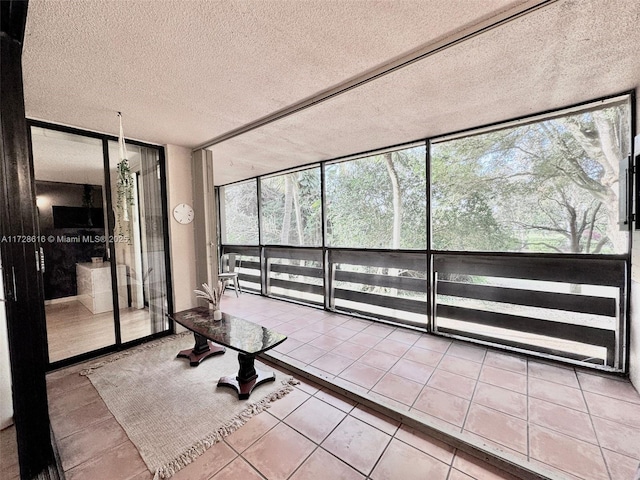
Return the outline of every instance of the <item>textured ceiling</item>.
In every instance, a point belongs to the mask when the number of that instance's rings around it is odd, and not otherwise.
[[[23,61],[27,117],[117,134],[117,111],[123,111],[125,135],[148,142],[193,147],[333,87],[422,47],[523,4],[523,0],[369,0],[187,1],[30,1]],[[289,167],[444,133],[553,108],[637,87],[640,79],[640,5],[634,0],[561,0],[311,108],[214,146],[217,185]]]

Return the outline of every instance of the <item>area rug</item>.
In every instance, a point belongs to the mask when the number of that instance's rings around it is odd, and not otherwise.
[[[194,346],[193,335],[180,334],[107,359],[80,373],[88,376],[107,406],[137,449],[151,472],[155,473],[155,479],[166,479],[192,462],[214,444],[240,427],[253,416],[269,407],[270,403],[290,392],[297,381],[276,371],[276,381],[263,384],[254,390],[249,400],[238,400],[236,391],[226,387],[216,388],[219,377],[237,373],[238,367],[237,352],[228,348],[225,354],[209,358],[197,367],[190,367],[188,359],[176,358],[178,351]],[[256,367],[265,370],[270,369],[256,361]]]

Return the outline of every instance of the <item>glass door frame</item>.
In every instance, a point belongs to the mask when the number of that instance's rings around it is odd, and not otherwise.
[[[115,343],[112,345],[54,362],[49,361],[48,348],[48,340],[45,335],[47,358],[47,371],[53,370],[94,358],[109,353],[126,349],[153,339],[170,335],[176,332],[174,322],[169,322],[169,329],[122,343],[118,293],[116,255],[114,242],[107,242],[109,258],[114,260],[110,264],[112,289]],[[111,191],[111,174],[109,166],[109,141],[117,141],[118,137],[114,136],[41,121],[27,118],[27,131],[30,150],[30,162],[33,169],[33,161],[31,127],[38,127],[101,140],[103,157],[104,173],[104,194],[107,207],[107,223],[105,230],[106,237],[113,237],[116,221],[113,209],[113,201]],[[173,295],[170,256],[170,245],[168,219],[165,148],[163,146],[127,139],[125,144],[157,150],[159,155],[160,183],[163,223],[163,239],[167,294],[167,314],[173,314]]]

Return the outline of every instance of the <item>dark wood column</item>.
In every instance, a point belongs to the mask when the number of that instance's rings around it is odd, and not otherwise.
[[[47,361],[46,331],[41,276],[37,266],[38,243],[33,241],[37,232],[33,170],[30,160],[23,92],[21,59],[28,1],[0,1],[1,33],[0,105],[0,240],[0,244],[5,290],[1,295],[5,300],[12,375],[14,414],[21,479],[48,478],[49,467],[55,464],[50,432],[45,374]]]

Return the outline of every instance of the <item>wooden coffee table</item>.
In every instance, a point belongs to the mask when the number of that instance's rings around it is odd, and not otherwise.
[[[275,380],[275,373],[256,370],[254,364],[255,356],[276,346],[285,341],[288,337],[275,331],[249,321],[224,313],[221,320],[214,321],[212,311],[207,307],[198,307],[176,313],[168,318],[194,332],[195,344],[193,348],[179,352],[178,357],[190,358],[190,366],[198,366],[204,359],[214,355],[223,354],[225,349],[212,344],[212,342],[238,351],[239,370],[236,376],[222,376],[218,382],[218,386],[230,387],[237,391],[239,399],[248,399],[254,388],[263,383]]]

